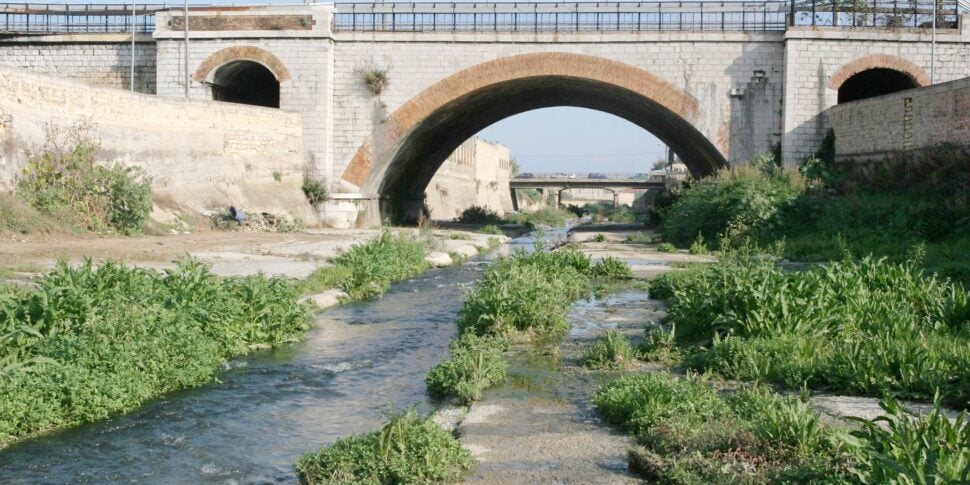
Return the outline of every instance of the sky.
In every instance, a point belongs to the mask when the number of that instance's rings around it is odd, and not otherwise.
[[[623,119],[607,113],[582,108],[566,107],[557,107],[528,111],[502,120],[486,128],[477,135],[484,139],[508,146],[514,159],[519,163],[522,172],[562,172],[566,173],[611,172],[649,172],[656,160],[665,156],[666,148],[659,140],[647,131]]]

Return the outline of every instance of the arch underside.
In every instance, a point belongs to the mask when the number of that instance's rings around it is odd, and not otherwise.
[[[471,92],[445,104],[419,122],[402,137],[378,187],[373,187],[383,199],[422,201],[427,186],[443,162],[460,144],[486,127],[507,117],[530,110],[560,106],[588,108],[612,114],[625,119],[652,133],[674,150],[695,177],[709,175],[727,163],[724,156],[690,121],[650,98],[626,88],[600,81],[570,76],[535,76],[500,82]],[[644,160],[645,172],[654,160]],[[591,165],[590,171],[597,171],[596,167]]]

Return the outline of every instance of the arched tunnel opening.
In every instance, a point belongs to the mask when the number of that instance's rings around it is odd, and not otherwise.
[[[860,72],[847,79],[838,89],[838,103],[840,104],[892,93],[918,87],[917,83],[908,75],[902,72],[886,68],[875,68]]]
[[[280,84],[276,77],[271,71],[261,64],[253,61],[234,61],[223,66],[216,70],[210,83],[214,100],[228,102],[268,107],[279,108],[280,104]]]
[[[427,186],[446,158],[464,141],[490,125],[516,114],[542,108],[565,106],[593,109],[618,116],[650,132],[675,152],[695,177],[707,176],[726,165],[726,161],[718,149],[686,119],[652,99],[627,89],[595,80],[561,76],[541,76],[502,82],[471,92],[444,105],[415,125],[399,144],[377,191],[381,199],[381,216],[397,221],[410,221],[416,219],[424,199]]]

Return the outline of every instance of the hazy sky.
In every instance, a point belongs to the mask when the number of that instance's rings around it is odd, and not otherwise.
[[[664,158],[665,147],[659,140],[647,131],[621,118],[601,112],[583,108],[557,107],[530,111],[507,118],[486,128],[478,135],[488,141],[501,143],[509,147],[513,158],[517,160],[523,172],[648,172],[658,158]]]

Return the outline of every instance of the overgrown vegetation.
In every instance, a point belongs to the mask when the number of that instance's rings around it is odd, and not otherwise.
[[[768,159],[760,159],[750,165],[729,170],[698,182],[680,193],[676,201],[661,214],[664,239],[685,247],[700,234],[708,241],[719,241],[725,234],[735,240],[750,238],[765,246],[784,239],[784,257],[799,261],[824,261],[840,259],[847,253],[859,257],[870,255],[889,258],[892,262],[902,262],[913,247],[922,243],[926,249],[922,264],[929,271],[970,284],[970,152],[964,149],[943,147],[915,155],[902,155],[878,161],[841,163],[814,158],[804,163],[800,174],[791,169],[782,169]]]
[[[593,277],[607,279],[627,279],[632,277],[632,271],[629,265],[614,257],[610,256],[606,256],[596,263],[590,269],[590,273]]]
[[[623,369],[631,366],[636,360],[632,345],[629,338],[614,330],[609,330],[603,337],[599,339],[585,351],[582,359],[584,366],[593,369]]]
[[[95,164],[95,155],[100,147],[85,125],[77,125],[65,130],[48,126],[47,141],[40,151],[29,155],[26,165],[16,183],[16,194],[40,212],[60,218],[81,229],[93,231],[116,231],[125,235],[140,232],[151,210],[151,192],[148,178],[141,169],[119,165],[105,166]]]
[[[683,273],[660,276],[650,287],[655,297],[667,299],[667,323],[676,326],[676,341],[689,355],[686,363],[694,368],[711,370],[730,378],[779,384],[794,389],[804,386],[860,395],[880,397],[887,394],[929,400],[939,388],[945,402],[966,409],[970,396],[970,298],[964,285],[922,274],[918,258],[899,263],[868,257],[858,260],[847,259],[801,272],[784,272],[767,256],[740,251],[724,255],[717,264],[692,267]]]
[[[0,392],[0,446],[15,439],[54,428],[96,420],[135,407],[149,399],[172,390],[196,386],[209,382],[225,361],[253,349],[297,340],[308,327],[309,308],[296,302],[298,293],[287,279],[258,276],[218,278],[199,262],[187,260],[164,272],[105,263],[95,269],[90,260],[75,268],[62,264],[37,281],[38,289],[30,292],[11,287],[0,287]]]
[[[479,232],[486,234],[499,235],[504,235],[504,233],[498,225],[494,224],[487,224],[479,229]],[[492,238],[489,239],[491,242]]]
[[[334,266],[318,269],[299,285],[302,294],[312,294],[330,288],[341,288],[354,300],[362,300],[381,295],[387,291],[392,283],[416,276],[430,267],[425,259],[425,241],[404,233],[395,235],[385,229],[379,237],[365,243],[354,245],[347,251],[333,259]]]
[[[610,279],[629,273],[629,267],[617,259],[600,268],[598,274],[588,256],[575,249],[566,247],[554,252],[545,252],[540,242],[533,253],[518,252],[512,256],[500,259],[486,270],[482,278],[467,296],[466,301],[458,316],[459,338],[451,344],[451,357],[431,370],[426,380],[430,394],[440,397],[455,397],[460,402],[466,403],[479,399],[484,389],[504,380],[506,367],[502,354],[507,348],[510,340],[543,340],[560,337],[568,331],[566,316],[572,303],[589,290],[591,277]]]
[[[428,418],[421,418],[414,410],[393,417],[380,430],[367,434],[343,438],[317,452],[304,455],[296,465],[302,483],[310,484],[329,483],[364,483],[387,484],[456,482],[471,468],[473,463],[470,452],[462,447],[459,441]]]
[[[816,481],[838,482],[847,480],[844,460],[833,440],[834,432],[824,425],[809,405],[795,398],[780,397],[761,387],[742,387],[732,398],[721,397],[714,388],[698,377],[676,378],[663,373],[626,376],[604,385],[594,396],[594,404],[604,417],[635,435],[638,443],[630,452],[630,468],[649,480],[667,483],[802,483]]]
[[[380,95],[389,83],[389,68],[385,67],[380,67],[375,65],[359,70],[358,73],[366,87],[376,96]]]
[[[799,397],[780,396],[764,386],[745,384],[732,394],[720,394],[702,378],[695,375],[679,378],[665,374],[653,373],[621,377],[601,387],[592,399],[599,413],[635,436],[637,443],[629,452],[630,468],[648,480],[669,483],[965,483],[970,473],[970,430],[963,412],[954,423],[948,421],[937,400],[927,416],[913,416],[892,399],[883,400],[881,404],[886,414],[873,422],[860,420],[861,428],[851,432],[824,424],[812,406]],[[885,422],[886,428],[874,423]]]

